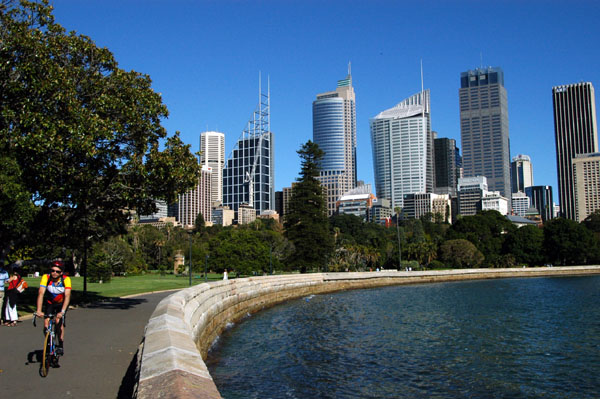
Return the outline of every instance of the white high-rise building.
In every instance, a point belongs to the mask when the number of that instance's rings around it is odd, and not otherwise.
[[[178,220],[184,228],[193,228],[198,214],[202,214],[206,223],[212,221],[211,206],[211,196],[212,172],[209,167],[203,165],[197,186],[193,189],[179,196],[178,207]]]
[[[430,123],[430,99],[429,90],[425,90],[408,98],[392,108],[382,112],[370,120],[370,125],[376,192],[377,197],[391,200],[392,208],[403,207],[404,195],[415,193],[428,193],[433,192],[434,177],[433,152],[433,139]]]
[[[533,170],[531,161],[529,156],[520,154],[512,158],[511,167],[511,175],[512,193],[525,192],[525,188],[530,187],[534,185],[533,176]]]
[[[493,191],[484,193],[483,197],[481,201],[481,207],[482,211],[489,210],[493,210],[497,211],[503,215],[508,215],[508,199],[502,196],[499,191]]]
[[[531,205],[531,199],[523,192],[520,191],[512,194],[512,209],[515,215],[522,216],[520,217],[525,217],[526,214]]]
[[[216,206],[221,205],[223,201],[223,169],[225,165],[225,135],[222,133],[214,131],[207,131],[200,134],[200,161],[201,165],[210,167],[212,170],[212,186],[211,205]]]

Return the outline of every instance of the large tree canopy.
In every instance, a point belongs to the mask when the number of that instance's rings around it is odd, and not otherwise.
[[[55,20],[47,0],[21,1],[0,0],[0,157],[9,161],[1,163],[0,176],[11,179],[13,190],[19,189],[20,198],[27,197],[37,210],[18,220],[14,220],[14,204],[5,207],[3,201],[0,218],[22,224],[16,228],[0,229],[4,250],[23,239],[23,231],[29,231],[28,238],[50,244],[76,248],[82,245],[82,237],[101,239],[123,229],[131,210],[147,213],[153,210],[155,199],[173,201],[178,194],[193,186],[198,174],[197,162],[188,145],[184,145],[177,133],[169,138],[160,121],[169,114],[158,93],[152,90],[150,76],[120,69],[109,49],[97,47],[90,38],[66,31]]]

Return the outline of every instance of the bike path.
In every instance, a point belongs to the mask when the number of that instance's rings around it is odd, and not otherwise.
[[[37,319],[37,328],[33,327],[31,319],[21,322],[15,327],[0,327],[0,397],[22,399],[47,397],[60,398],[102,399],[129,398],[133,387],[134,358],[142,339],[145,327],[158,302],[174,292],[168,291],[118,299],[87,305],[68,311],[67,318],[64,355],[60,360],[60,368],[51,368],[47,377],[43,378],[39,374],[43,345],[43,321]]]

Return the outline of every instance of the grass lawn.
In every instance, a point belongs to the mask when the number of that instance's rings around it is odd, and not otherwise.
[[[113,298],[142,293],[156,291],[185,288],[189,286],[189,277],[185,276],[181,276],[153,274],[145,274],[145,275],[122,277],[115,277],[108,283],[87,283],[87,294],[84,298],[83,291],[83,277],[71,277],[73,287],[71,305],[77,305],[104,300],[109,300]],[[32,313],[35,311],[37,294],[41,277],[33,278],[26,277],[29,286],[25,293],[19,297],[18,311],[20,316]],[[196,275],[191,282],[194,285],[202,283],[206,280],[203,275]],[[222,279],[222,274],[208,274],[208,280],[211,281]]]

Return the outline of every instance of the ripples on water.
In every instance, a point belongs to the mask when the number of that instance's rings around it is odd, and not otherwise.
[[[260,312],[225,332],[209,354],[207,364],[215,382],[224,398],[533,398],[600,398],[600,277],[579,277],[491,280],[388,287],[320,295],[297,300]]]

